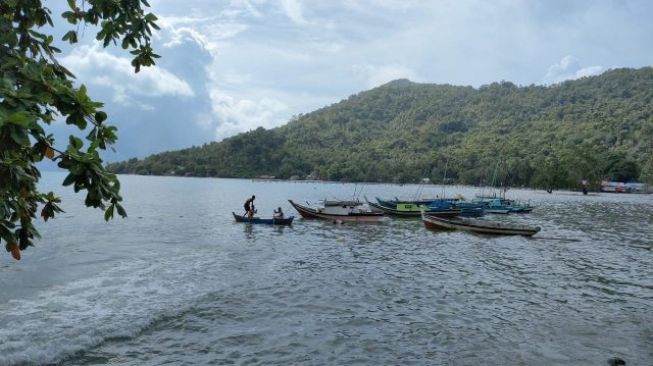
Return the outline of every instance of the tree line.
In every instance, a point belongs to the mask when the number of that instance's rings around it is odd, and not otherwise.
[[[397,80],[371,90],[359,93],[330,106],[294,118],[283,126],[268,130],[260,128],[209,144],[111,164],[107,168],[114,172],[134,174],[253,178],[265,175],[285,179],[317,179],[342,181],[395,182],[415,182],[428,177],[431,181],[475,185],[503,185],[539,188],[578,188],[584,179],[594,188],[603,180],[653,182],[653,67],[637,69],[615,69],[599,75],[548,86],[520,86],[504,81],[475,88],[462,86],[419,84],[405,80]]]

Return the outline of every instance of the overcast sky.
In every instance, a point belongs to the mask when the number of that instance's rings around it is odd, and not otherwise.
[[[311,111],[398,78],[406,78],[418,82],[478,86],[505,79],[520,85],[553,83],[599,73],[611,68],[653,66],[653,1],[569,0],[471,0],[431,1],[392,0],[242,0],[224,1],[202,0],[150,0],[162,30],[156,34],[155,49],[162,57],[157,67],[133,74],[128,54],[118,47],[103,49],[94,42],[92,29],[83,30],[81,44],[65,49],[61,60],[90,90],[92,96],[104,102],[113,123],[119,127],[118,151],[105,156],[110,162],[214,141],[261,126],[271,128],[284,124],[294,115]],[[50,0],[45,3],[53,10],[57,33],[63,34],[67,27],[59,15],[65,2]],[[71,131],[60,125],[55,127],[57,137]]]

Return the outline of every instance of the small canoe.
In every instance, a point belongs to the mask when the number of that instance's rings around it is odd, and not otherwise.
[[[343,207],[342,214],[326,213],[320,208],[314,208],[302,205],[289,200],[290,204],[298,211],[303,218],[308,219],[322,219],[337,222],[377,222],[384,217],[383,213],[363,210],[358,208],[351,208],[348,210]]]
[[[238,215],[233,212],[232,213],[236,222],[245,223],[256,224],[279,225],[291,225],[294,218],[294,216],[287,217],[283,218],[272,218],[268,219],[256,217],[249,218],[245,216]]]
[[[497,235],[514,235],[531,236],[540,231],[540,227],[533,227],[529,226],[505,223],[493,222],[482,220],[458,217],[459,218],[443,218],[426,214],[422,214],[422,220],[426,228],[436,230],[460,230],[473,232],[482,234]]]

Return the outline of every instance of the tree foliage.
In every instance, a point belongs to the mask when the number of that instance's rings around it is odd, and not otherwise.
[[[4,241],[6,250],[19,260],[21,251],[32,245],[32,239],[39,235],[33,224],[38,214],[46,221],[61,212],[60,199],[51,192],[41,193],[36,186],[41,175],[35,164],[44,159],[52,159],[69,172],[63,182],[65,186],[72,185],[75,192],[86,190],[86,206],[104,209],[106,220],[110,219],[115,212],[124,217],[127,213],[120,204],[119,183],[115,175],[105,170],[99,153],[116,141],[116,128],[107,123],[107,114],[101,110],[103,104],[92,100],[83,84],[75,86],[73,74],[57,62],[56,56],[61,52],[54,44],[54,38],[43,29],[54,25],[50,10],[39,0],[3,0],[0,4],[0,242]],[[154,65],[154,55],[150,43],[152,29],[158,29],[155,16],[143,10],[150,5],[144,0],[67,0],[69,9],[60,15],[73,28],[63,36],[63,41],[73,44],[77,43],[80,26],[97,29],[96,39],[106,46],[118,43],[133,56],[132,65],[137,73],[144,66]],[[71,134],[66,145],[58,145],[46,128],[58,118],[69,124],[87,133],[84,139]]]
[[[135,159],[110,165],[111,170],[121,173],[233,177],[255,177],[270,174],[282,179],[292,177],[355,181],[416,182],[426,176],[434,182],[454,182],[473,185],[487,184],[552,188],[580,188],[580,181],[587,180],[594,189],[602,179],[636,180],[641,173],[643,179],[653,179],[653,158],[651,151],[653,136],[653,68],[611,70],[601,75],[548,86],[517,86],[508,82],[495,83],[478,88],[443,85],[416,84],[405,80],[397,80],[308,114],[295,117],[286,125],[269,131],[261,128],[217,142],[178,151],[157,154],[142,160]]]

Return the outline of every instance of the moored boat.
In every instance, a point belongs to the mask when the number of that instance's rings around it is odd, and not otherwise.
[[[263,218],[255,217],[249,218],[246,216],[238,215],[233,212],[232,213],[236,222],[244,223],[257,224],[280,225],[291,225],[294,218],[294,216],[292,216],[281,218]]]
[[[482,234],[497,235],[514,235],[531,236],[540,231],[540,227],[534,227],[522,225],[496,222],[491,222],[483,220],[457,217],[458,218],[445,218],[424,214],[422,214],[422,220],[426,228],[434,230],[457,230],[468,231]]]
[[[388,206],[378,203],[368,202],[368,205],[373,208],[388,215],[402,217],[420,217],[423,210],[429,214],[444,217],[453,217],[461,214],[461,209],[451,208],[442,208],[406,203],[400,203],[393,206],[395,207]]]
[[[453,204],[460,199],[454,198],[425,198],[414,200],[404,200],[397,198],[389,199],[382,199],[378,197],[374,197],[380,206],[381,205],[388,207],[392,207],[398,204],[411,204],[421,206],[438,206],[449,205]]]
[[[474,201],[485,206],[485,211],[488,213],[496,213],[500,214],[515,213],[527,213],[531,212],[534,208],[530,204],[524,203],[520,203],[516,201],[508,199],[502,198],[494,198],[490,199],[485,199]]]
[[[350,206],[354,207],[363,205],[365,203],[364,202],[357,200],[328,200],[326,199],[320,202],[326,207],[333,206]]]
[[[384,215],[382,212],[375,212],[359,206],[337,206],[311,207],[299,204],[289,199],[290,204],[298,211],[303,218],[310,219],[321,219],[339,222],[376,222],[382,219]]]
[[[465,217],[479,217],[485,215],[485,207],[483,204],[479,203],[464,201],[458,201],[452,206],[455,208],[461,209],[461,213],[460,216]]]

